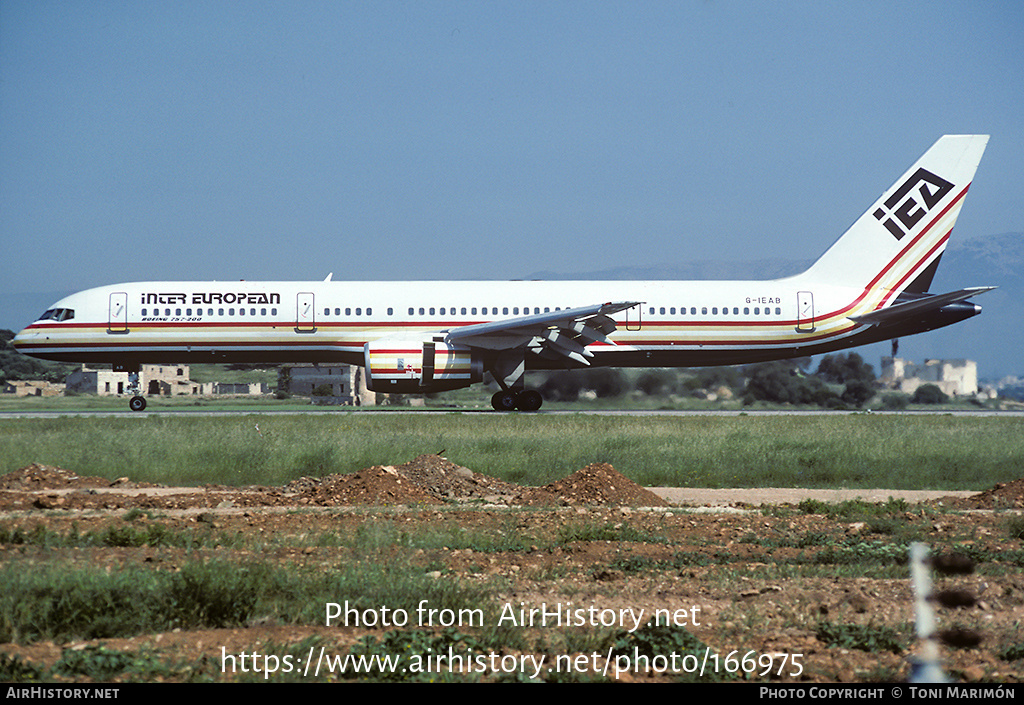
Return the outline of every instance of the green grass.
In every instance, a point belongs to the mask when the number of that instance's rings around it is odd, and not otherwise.
[[[141,416],[125,418],[17,418],[0,420],[0,474],[37,462],[61,467],[79,474],[167,483],[280,484],[301,476],[351,472],[378,464],[401,464],[421,454],[443,452],[450,460],[475,471],[529,485],[543,485],[595,462],[607,462],[642,486],[739,487],[750,486],[978,490],[1019,477],[1024,461],[1024,418],[870,415],[637,417],[580,415],[414,414],[340,413],[324,415]]]
[[[134,565],[108,571],[98,567],[62,564],[42,565],[17,561],[0,568],[0,642],[29,643],[47,639],[60,643],[76,639],[106,639],[179,628],[186,629],[241,627],[256,619],[286,623],[323,624],[326,604],[342,599],[358,612],[379,610],[381,605],[413,613],[423,600],[439,611],[491,610],[483,589],[430,578],[424,570],[406,561],[379,556],[367,561],[346,561],[330,570],[283,567],[259,561],[193,560],[183,565],[179,572],[167,572]]]

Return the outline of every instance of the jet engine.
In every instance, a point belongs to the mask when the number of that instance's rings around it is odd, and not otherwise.
[[[483,364],[478,352],[469,347],[449,344],[439,341],[382,339],[364,344],[364,363],[368,389],[375,392],[390,393],[428,393],[464,388],[483,380]]]

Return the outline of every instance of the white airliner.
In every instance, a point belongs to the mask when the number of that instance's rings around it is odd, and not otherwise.
[[[47,360],[110,364],[129,373],[134,384],[141,363],[261,362],[266,363],[345,363],[364,366],[368,388],[376,392],[425,393],[456,389],[484,381],[486,372],[502,387],[492,398],[494,409],[534,411],[542,405],[540,393],[525,389],[525,370],[595,367],[683,367],[740,364],[819,354],[936,329],[976,315],[982,309],[966,299],[995,287],[975,287],[936,295],[927,292],[986,145],[988,135],[943,136],[802,275],[770,281],[655,281],[369,282],[299,282],[139,282],[95,288],[63,298],[14,338],[13,345],[27,355]],[[130,408],[142,411],[146,404],[135,383]]]

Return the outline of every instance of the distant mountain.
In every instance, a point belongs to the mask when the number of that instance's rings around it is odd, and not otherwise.
[[[977,360],[980,378],[992,380],[1010,374],[1021,375],[1024,371],[1024,317],[1021,313],[1021,303],[1024,299],[1024,233],[1017,232],[963,240],[953,239],[943,256],[931,289],[935,293],[970,286],[998,286],[996,290],[972,300],[984,309],[980,315],[960,324],[919,336],[923,352],[919,357],[961,357]],[[928,352],[927,345],[933,345],[936,352]],[[901,347],[901,356],[907,356]]]
[[[536,273],[526,278],[532,280],[624,280],[628,281],[667,280],[720,280],[743,279],[776,279],[798,274],[810,266],[813,260],[764,259],[749,261],[731,261],[709,260],[690,262],[671,263],[651,266],[624,266],[600,271],[566,274],[547,271]]]

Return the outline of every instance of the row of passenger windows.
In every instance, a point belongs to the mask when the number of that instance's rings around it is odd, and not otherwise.
[[[730,307],[699,307],[700,315],[719,315],[720,310],[722,315],[730,315]],[[677,307],[650,307],[649,312],[650,315],[675,315],[677,312]],[[698,311],[698,307],[688,307],[689,315],[697,315]],[[752,309],[753,315],[762,315],[761,307],[755,307]],[[678,307],[678,313],[681,315],[687,315],[687,307]],[[740,307],[732,307],[731,311],[732,315],[740,315]],[[743,315],[751,315],[751,307],[742,307]],[[772,315],[771,307],[766,306],[763,311],[763,315]],[[774,310],[775,315],[781,315],[781,307],[776,307]]]
[[[183,316],[187,317],[208,315],[229,316],[267,316],[268,308],[236,308],[189,308],[141,309],[141,316]],[[409,316],[422,315],[499,315],[499,307],[418,307],[408,307]],[[373,316],[373,307],[342,308],[338,307],[333,309],[333,316],[341,316],[343,310],[345,316]],[[530,307],[501,307],[501,315],[527,315],[531,313]],[[66,309],[59,309],[56,316],[54,311],[47,311],[43,318],[56,318],[61,321],[74,316],[73,311]],[[552,307],[533,307],[532,312],[537,314],[550,312]],[[324,316],[331,316],[332,309],[328,307],[323,309]],[[271,316],[276,316],[279,310],[275,308],[268,309]],[[394,315],[394,309],[390,307],[386,309],[388,317]],[[554,311],[560,311],[562,307],[555,307]],[[64,314],[65,318],[57,317]]]
[[[499,315],[499,309],[502,315],[530,315],[531,307],[463,307],[408,307],[408,316],[425,315],[433,316],[474,315]],[[365,312],[361,307],[353,308],[333,308],[333,316],[341,316],[343,309],[345,317],[353,315],[360,316]],[[532,314],[548,313],[552,311],[552,307],[532,307]],[[330,316],[332,308],[323,308],[324,316]],[[394,315],[394,309],[390,307],[386,309],[388,317]],[[365,315],[372,315],[372,308],[366,308]],[[555,307],[553,311],[560,311],[562,307]]]
[[[441,307],[438,311],[438,315],[478,315],[478,307],[462,307],[458,309],[458,314],[456,307],[447,308]],[[501,307],[501,315],[530,315],[531,307]],[[435,307],[425,308],[421,307],[417,309],[411,307],[407,310],[409,315],[435,315]],[[499,315],[499,307],[479,307],[479,315]],[[548,313],[552,311],[551,307],[533,307],[532,314]],[[560,311],[562,307],[555,307],[554,311]]]
[[[242,308],[235,309],[231,308],[205,309],[206,313],[204,315],[204,309],[200,308],[195,309],[189,308],[184,309],[178,308],[175,309],[165,308],[161,314],[161,309],[157,308],[152,309],[152,313],[146,308],[141,308],[141,317],[151,316],[183,316],[188,317],[205,315],[210,316],[216,315],[221,316],[227,315],[230,316],[255,316],[259,315],[264,317],[268,315],[268,308],[263,308],[259,309],[253,308],[248,309]],[[278,312],[277,307],[269,309],[270,316],[276,316]]]
[[[408,307],[408,316],[425,315],[499,315],[499,307],[418,307]],[[232,316],[267,316],[268,308],[231,308],[205,309],[205,315]],[[184,316],[188,317],[204,315],[204,309],[181,308],[171,309],[155,309],[142,308],[141,316]],[[46,312],[41,319],[66,320],[75,317],[72,309],[54,309]],[[501,315],[531,315],[531,307],[500,307]],[[729,307],[705,307],[699,307],[700,315],[729,315],[730,311]],[[339,307],[333,309],[334,316],[341,316],[344,309],[344,316],[363,316],[365,310],[361,307],[343,309]],[[677,315],[677,307],[649,307],[649,315]],[[678,315],[698,315],[698,307],[678,307]],[[753,315],[762,315],[761,307],[754,307],[752,311]],[[532,314],[542,314],[541,307],[532,307]],[[772,309],[766,306],[763,310],[763,315],[772,315]],[[733,307],[731,311],[732,315],[740,315],[740,307]],[[751,307],[743,307],[743,315],[751,315]],[[268,309],[271,316],[276,316],[279,310],[275,308]],[[323,308],[324,316],[330,316],[332,308]],[[373,311],[372,307],[367,307],[364,315],[371,316]],[[386,310],[388,316],[394,315],[394,309],[390,307]],[[774,314],[781,315],[781,307],[775,307]],[[543,307],[543,313],[551,312],[551,307]],[[555,307],[553,311],[559,311],[562,307]]]

